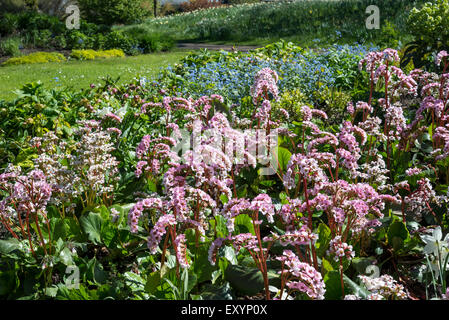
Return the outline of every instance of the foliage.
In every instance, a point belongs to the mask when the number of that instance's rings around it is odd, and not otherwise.
[[[109,26],[103,25],[98,25],[81,20],[79,30],[75,29],[66,29],[65,22],[56,17],[34,12],[26,12],[18,14],[6,14],[0,18],[0,35],[8,36],[13,35],[17,36],[25,48],[66,49],[122,49],[127,55],[132,55],[170,50],[175,45],[171,37],[157,33],[150,33],[146,30],[130,29],[129,32],[111,31]],[[5,45],[7,44],[9,48],[16,47],[16,40],[12,40],[6,39]],[[5,53],[0,50],[0,55],[7,55]]]
[[[16,38],[6,38],[8,39],[1,40],[0,43],[0,55],[6,56],[10,56],[15,57],[20,55],[20,49],[19,49],[21,45],[20,39]]]
[[[449,11],[449,5],[448,1],[442,0],[438,0],[433,2],[427,2],[421,7],[416,7],[411,10],[408,19],[408,27],[415,40],[407,44],[405,52],[405,57],[402,64],[404,67],[412,60],[415,66],[419,68],[426,66],[427,68],[432,67],[432,54],[434,55],[440,51],[449,49],[449,35],[448,31]]]
[[[205,41],[226,41],[231,42],[270,39],[272,43],[276,39],[291,37],[314,45],[313,40],[322,41],[326,44],[335,43],[375,43],[379,39],[382,43],[387,36],[391,34],[391,30],[366,30],[364,21],[367,17],[364,13],[368,5],[377,5],[380,9],[382,21],[386,19],[397,27],[399,35],[408,38],[405,24],[406,14],[415,4],[425,3],[425,0],[399,0],[395,1],[385,0],[342,0],[338,1],[330,0],[301,0],[299,1],[282,1],[250,3],[201,10],[148,20],[141,24],[147,27],[153,32],[169,32],[176,40],[198,39]]]
[[[352,90],[354,95],[365,88],[359,88],[359,83],[363,82],[357,66],[359,60],[369,49],[364,46],[342,46],[336,45],[319,51],[309,50],[296,46],[292,43],[279,42],[249,53],[215,52],[205,50],[185,57],[182,65],[177,65],[167,69],[163,76],[166,82],[166,78],[172,78],[173,84],[183,92],[194,92],[196,96],[207,95],[214,93],[222,94],[230,104],[239,102],[243,97],[248,96],[254,76],[259,69],[266,67],[273,69],[280,75],[279,88],[283,90],[289,90],[300,89],[310,102],[315,95],[327,87],[334,87],[338,89]]]
[[[18,98],[10,102],[0,101],[1,116],[0,155],[2,170],[0,177],[0,297],[7,299],[239,299],[257,295],[266,298],[306,300],[325,299],[447,299],[448,227],[449,142],[447,90],[448,76],[416,69],[406,74],[399,67],[399,53],[392,49],[361,53],[360,48],[327,49],[319,53],[280,43],[247,54],[202,52],[185,57],[183,65],[166,69],[156,78],[141,77],[122,85],[111,79],[77,92],[69,90],[46,90],[39,82],[23,87]],[[220,64],[224,74],[233,74],[234,61],[257,61],[248,90],[205,94],[201,85],[183,91],[188,75],[215,63]],[[350,98],[341,122],[334,124],[322,108],[332,89],[337,87],[335,100],[328,105],[339,108]],[[310,89],[283,66],[294,59],[306,69],[315,87]],[[316,65],[329,71],[329,93],[315,82]],[[444,69],[449,68],[449,53],[440,51],[436,62]],[[76,283],[71,283],[73,269],[80,272]],[[352,64],[359,59],[358,70]]]
[[[2,66],[16,65],[23,64],[45,63],[52,62],[61,62],[66,61],[66,59],[63,55],[59,53],[43,52],[37,52],[24,56],[18,57],[14,57],[9,59],[2,64]]]
[[[81,10],[87,21],[99,24],[104,24],[109,25],[123,23],[127,24],[137,22],[149,14],[142,6],[142,0],[101,0],[79,0],[78,2]]]
[[[73,50],[70,56],[71,58],[79,60],[93,60],[97,58],[105,58],[120,57],[124,57],[125,55],[123,51],[119,49],[114,49],[110,50],[106,50],[104,51],[102,50],[98,51],[92,50]]]

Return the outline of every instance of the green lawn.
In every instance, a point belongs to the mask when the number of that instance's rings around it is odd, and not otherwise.
[[[189,52],[181,49],[166,53],[160,53],[121,58],[116,58],[87,61],[72,61],[60,63],[51,63],[0,67],[0,99],[11,100],[16,96],[13,92],[25,84],[31,82],[41,81],[47,88],[68,86],[77,89],[88,87],[91,83],[99,83],[101,78],[109,75],[115,79],[119,76],[121,82],[128,81],[139,75],[151,76],[156,74],[161,67],[178,62],[178,61]]]

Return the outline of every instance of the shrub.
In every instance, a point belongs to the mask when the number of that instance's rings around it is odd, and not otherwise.
[[[51,30],[52,33],[59,34],[63,33],[66,29],[65,24],[56,17],[28,11],[29,12],[22,13],[18,15],[18,29],[22,31],[41,30],[47,30],[45,29]]]
[[[100,50],[105,48],[106,38],[106,36],[100,33],[99,33],[95,35],[93,39],[94,39],[93,48],[97,50]]]
[[[0,18],[0,35],[2,36],[6,36],[11,35],[17,32],[18,30],[18,19],[17,15],[13,14],[9,14],[7,13]]]
[[[222,3],[216,1],[210,0],[190,0],[180,4],[180,10],[184,12],[189,12],[201,9],[211,8],[215,7],[222,6]]]
[[[345,113],[347,105],[351,100],[351,95],[339,89],[332,87],[326,87],[314,92],[314,96],[315,108],[319,109],[325,112],[328,116],[327,123],[332,125],[341,123],[347,114]]]
[[[29,64],[41,63],[56,62],[62,62],[66,60],[66,59],[63,55],[59,53],[47,52],[37,52],[21,57],[14,57],[9,59],[2,64],[4,66],[12,65]]]
[[[173,3],[167,2],[161,6],[160,14],[163,16],[171,15],[176,13],[181,10],[180,9],[179,6],[175,6]]]
[[[159,33],[153,33],[149,32],[146,28],[137,26],[127,29],[125,32],[126,35],[134,39],[138,50],[142,53],[149,53],[153,52],[166,51],[170,49],[174,46],[174,41],[171,37],[167,35],[163,35]]]
[[[67,47],[67,43],[66,39],[64,35],[59,35],[54,37],[53,42],[54,47],[55,47],[59,49],[65,49]]]
[[[21,42],[19,38],[8,38],[0,42],[0,55],[7,56],[11,56],[15,57],[20,55],[20,50],[19,48],[21,44]]]
[[[39,31],[35,40],[35,46],[39,48],[51,48],[52,46],[52,41],[54,37],[54,35],[50,30],[46,29],[45,30],[41,30]]]
[[[86,17],[87,21],[99,24],[104,24],[109,25],[121,23],[128,24],[138,22],[150,13],[142,7],[142,0],[78,0],[81,11],[84,17]]]
[[[107,35],[106,35],[105,39],[104,48],[107,49],[121,49],[127,54],[132,55],[136,54],[137,49],[138,45],[137,41],[133,38],[120,31],[112,31],[112,32]]]
[[[276,110],[281,108],[286,110],[289,114],[292,120],[297,121],[301,119],[301,110],[303,105],[309,104],[309,100],[306,95],[302,93],[300,89],[296,89],[284,92],[280,96],[278,101],[273,105],[273,109]]]
[[[415,8],[412,9],[408,18],[408,27],[410,32],[414,37],[414,42],[407,44],[404,58],[401,62],[401,66],[405,66],[412,60],[416,68],[421,68],[425,66],[432,69],[433,65],[431,55],[439,51],[449,49],[449,2],[446,0],[438,0],[433,3],[428,1],[421,9]]]
[[[97,58],[107,58],[120,57],[124,57],[125,55],[123,51],[119,49],[115,49],[103,51],[102,50],[98,51],[93,50],[89,49],[90,50],[73,50],[70,56],[71,58],[79,60],[93,60]]]
[[[382,25],[381,32],[381,34],[377,42],[377,43],[383,47],[392,47],[397,48],[399,45],[399,41],[400,35],[396,25],[390,21],[386,20]]]
[[[72,31],[68,34],[67,39],[68,48],[75,49],[80,49],[91,48],[95,40],[93,37],[90,37],[83,33],[79,31],[75,30],[70,30]]]

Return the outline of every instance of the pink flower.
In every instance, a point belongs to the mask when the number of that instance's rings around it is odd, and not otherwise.
[[[185,235],[181,234],[176,237],[174,244],[176,248],[176,253],[177,259],[179,263],[182,268],[189,268],[190,266],[188,259]]]
[[[259,194],[256,198],[254,198],[249,207],[249,210],[256,211],[260,212],[261,213],[266,216],[269,223],[273,223],[274,221],[273,217],[275,212],[274,211],[274,206],[272,203],[271,197],[269,195],[265,194],[261,193],[263,194]]]
[[[173,214],[168,214],[166,215],[162,215],[156,223],[153,228],[150,232],[150,234],[148,237],[147,243],[151,254],[156,254],[157,250],[159,244],[166,232],[166,228],[170,226],[173,226],[177,223]]]
[[[257,73],[255,77],[254,84],[251,89],[251,95],[253,98],[253,102],[256,106],[260,99],[266,100],[266,97],[270,92],[276,101],[278,97],[278,88],[276,84],[278,80],[278,76],[276,72],[268,68],[263,68]]]
[[[312,299],[323,300],[325,292],[325,284],[320,273],[309,264],[301,262],[297,256],[291,250],[284,250],[283,255],[277,258],[275,258],[283,263],[284,272],[290,275],[286,284],[288,288],[305,293]]]
[[[439,65],[444,61],[445,61],[445,57],[446,59],[449,55],[447,52],[448,51],[442,51],[438,53],[436,59],[436,64]]]

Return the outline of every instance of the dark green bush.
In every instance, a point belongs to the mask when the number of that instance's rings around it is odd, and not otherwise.
[[[134,55],[138,53],[137,49],[138,47],[138,42],[132,37],[128,36],[124,33],[119,31],[113,31],[106,35],[105,39],[104,48],[107,49],[122,49],[126,54],[130,55]]]
[[[51,48],[52,46],[52,41],[54,37],[54,35],[50,30],[46,29],[47,30],[40,30],[37,35],[37,37],[35,43],[36,47],[43,48]]]
[[[58,34],[65,32],[67,30],[65,24],[56,17],[37,13],[38,12],[25,12],[18,15],[18,28],[20,31],[41,30],[45,30],[47,29],[52,31],[53,33]]]
[[[170,36],[157,33],[150,33],[146,28],[137,26],[127,29],[125,32],[126,35],[134,39],[137,45],[137,49],[143,53],[149,53],[153,52],[166,51],[171,49],[174,45],[174,40]]]
[[[128,24],[137,22],[150,14],[142,5],[142,0],[78,0],[81,11],[86,20],[93,23],[110,25],[117,24]]]
[[[53,38],[52,43],[55,48],[61,49],[65,49],[67,47],[67,43],[66,38],[64,35],[58,35]]]
[[[0,42],[0,56],[11,56],[15,57],[20,55],[20,50],[19,48],[21,44],[21,42],[19,38],[8,38],[1,41]]]
[[[0,19],[0,35],[3,36],[13,35],[13,34],[18,32],[18,16],[14,14],[10,14],[6,13]]]
[[[92,48],[93,45],[95,41],[94,37],[90,37],[79,31],[75,30],[71,30],[67,37],[67,42],[68,48],[73,49],[79,49]]]
[[[449,4],[448,0],[438,0],[433,2],[428,2],[420,8],[413,8],[410,13],[408,20],[408,27],[411,33],[414,37],[414,41],[407,45],[401,65],[405,66],[412,60],[416,68],[426,67],[432,69],[433,67],[432,54],[442,50],[449,50]]]

